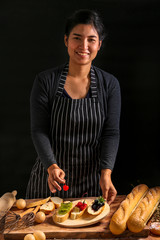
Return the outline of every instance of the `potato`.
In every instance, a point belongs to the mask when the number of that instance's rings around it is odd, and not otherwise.
[[[45,221],[46,217],[45,213],[41,211],[40,210],[37,214],[36,212],[35,219],[35,220],[37,223],[41,223]]]
[[[27,234],[26,236],[25,234],[24,240],[35,240],[35,236],[34,238],[33,234]]]
[[[26,201],[23,199],[19,199],[16,201],[16,205],[18,209],[24,209],[26,206]]]
[[[33,234],[36,240],[46,240],[46,236],[45,236],[44,232],[38,230],[33,233]]]

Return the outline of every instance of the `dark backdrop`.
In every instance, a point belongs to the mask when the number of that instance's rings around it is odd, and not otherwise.
[[[140,183],[146,183],[149,187],[160,185],[159,150],[159,145],[160,99],[159,95],[160,85],[160,76],[159,72],[160,66],[160,43],[159,32],[160,26],[159,22],[160,8],[159,0],[95,0],[89,1],[79,0],[75,1],[63,0],[56,1],[38,0],[13,0],[0,2],[0,65],[1,69],[0,88],[0,195],[8,191],[18,189],[18,197],[24,197],[27,183],[31,169],[36,157],[36,153],[30,137],[30,122],[29,103],[30,93],[36,73],[63,63],[67,60],[67,56],[66,49],[63,43],[64,24],[67,17],[75,10],[82,8],[89,8],[98,10],[103,17],[106,26],[109,32],[108,40],[104,42],[103,47],[94,63],[97,66],[115,75],[121,84],[122,101],[121,124],[121,139],[116,164],[112,175],[112,179],[119,194],[126,194],[130,191],[132,187]]]

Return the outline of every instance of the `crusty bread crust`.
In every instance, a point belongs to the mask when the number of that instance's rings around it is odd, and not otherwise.
[[[54,221],[59,223],[63,222],[68,219],[69,215],[69,212],[64,215],[62,215],[58,214],[58,210],[57,213],[53,215]]]
[[[51,197],[49,195],[49,197],[41,200],[32,202],[28,204],[27,204],[26,208],[36,207],[37,206],[42,205],[49,201]]]
[[[59,208],[60,207],[62,202],[63,202],[63,199],[58,197],[51,197],[51,201],[54,203],[55,207],[55,208]]]
[[[40,207],[40,211],[44,212],[45,214],[49,214],[51,212],[55,209],[55,206],[53,202],[48,202],[46,203],[41,206]]]
[[[57,211],[53,214],[53,217],[54,221],[59,223],[63,222],[68,219],[69,215],[73,208],[74,208],[75,204],[73,204],[71,209],[70,209],[68,213],[64,214],[65,215],[58,214],[59,208],[55,210]],[[69,202],[71,201],[67,201],[65,202]]]
[[[145,226],[149,219],[152,215],[156,209],[160,201],[160,187],[156,187],[149,189],[148,193],[140,203],[136,209],[132,214],[128,220],[127,223],[128,229],[132,232],[139,232],[143,230]]]
[[[128,219],[139,203],[147,193],[148,189],[147,185],[143,184],[140,184],[132,189],[132,190],[126,197],[124,201],[122,201],[122,202],[117,210],[113,215],[111,219],[109,227],[111,232],[116,235],[118,235],[124,232],[127,226],[127,224],[126,224]]]

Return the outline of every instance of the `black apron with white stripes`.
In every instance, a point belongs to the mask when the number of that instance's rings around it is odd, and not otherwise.
[[[66,193],[62,187],[62,191],[57,191],[55,194],[51,194],[47,182],[48,175],[39,158],[33,168],[27,190],[26,198],[31,198],[46,197],[49,195],[55,195],[63,198],[76,197],[82,197],[83,194],[88,193],[84,196],[98,196],[101,194],[100,190],[99,181],[100,177],[99,172],[99,145],[102,128],[104,119],[102,114],[97,96],[97,88],[94,70],[91,66],[91,82],[90,86],[91,94],[90,98],[76,99],[67,98],[63,97],[63,90],[68,71],[68,65],[66,65],[62,73],[58,89],[53,101],[51,116],[51,125],[52,147],[58,165],[65,173],[66,184],[69,185],[69,189]]]

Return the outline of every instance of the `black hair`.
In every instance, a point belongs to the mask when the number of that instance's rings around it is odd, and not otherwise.
[[[79,24],[89,24],[93,25],[97,32],[99,36],[99,40],[104,40],[105,36],[106,38],[106,33],[105,28],[100,16],[99,15],[95,10],[81,9],[73,13],[67,20],[65,28],[65,35],[68,37],[70,33],[75,26]]]

